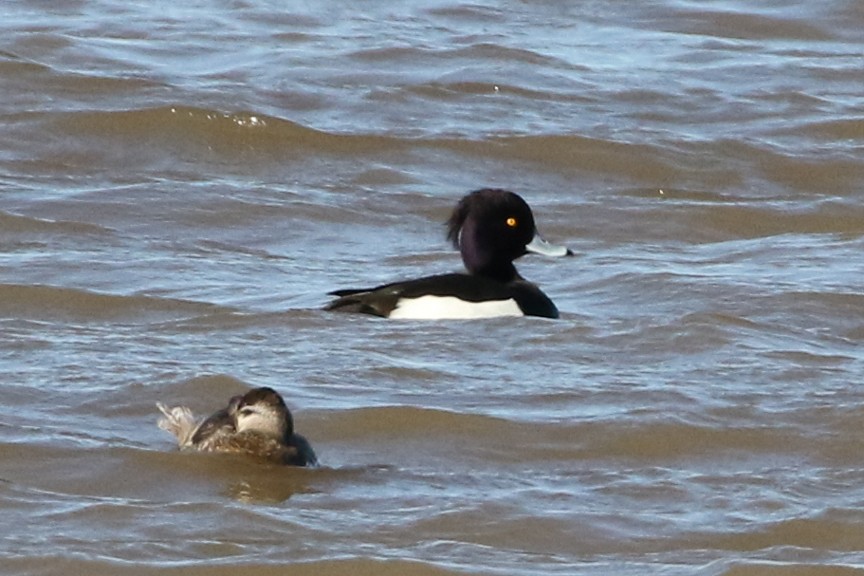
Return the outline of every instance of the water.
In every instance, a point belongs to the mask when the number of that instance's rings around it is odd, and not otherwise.
[[[236,574],[519,574],[846,575],[864,568],[864,393],[862,389],[864,104],[861,91],[863,4],[850,1],[458,2],[443,0],[361,6],[338,2],[5,2],[0,14],[0,390],[7,408],[0,420],[0,495],[3,574]],[[460,269],[442,225],[461,194],[484,185],[510,188],[529,200],[545,238],[571,247],[578,256],[561,261],[526,256],[518,268],[555,300],[563,318],[464,322],[393,322],[321,312],[329,290]],[[278,470],[234,458],[178,453],[155,424],[157,400],[207,413],[249,386],[271,386],[283,393],[325,466],[316,470]]]

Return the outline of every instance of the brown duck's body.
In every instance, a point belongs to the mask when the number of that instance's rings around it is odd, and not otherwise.
[[[202,421],[196,420],[189,409],[184,407],[168,408],[161,404],[157,405],[164,415],[159,421],[159,427],[176,435],[179,448],[199,451],[241,454],[272,463],[299,466],[315,466],[318,462],[313,449],[306,439],[293,431],[293,417],[279,394],[270,388],[256,388],[243,395],[233,397],[226,408],[221,409]]]
[[[276,464],[304,466],[310,464],[308,456],[303,450],[300,443],[309,444],[300,436],[295,434],[286,440],[278,439],[254,432],[246,432],[239,432],[229,435],[221,435],[212,439],[208,444],[207,451],[247,455]]]

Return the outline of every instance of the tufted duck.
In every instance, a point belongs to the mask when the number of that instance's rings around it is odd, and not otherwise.
[[[516,193],[500,189],[479,189],[468,194],[460,200],[448,222],[448,238],[460,252],[468,274],[456,273],[438,275],[384,285],[369,289],[347,289],[331,292],[336,298],[324,309],[364,313],[383,317],[405,319],[448,319],[525,315],[558,318],[558,311],[555,305],[538,287],[522,278],[513,264],[514,260],[529,252],[557,257],[573,254],[568,248],[548,244],[537,233],[532,212],[527,203]]]

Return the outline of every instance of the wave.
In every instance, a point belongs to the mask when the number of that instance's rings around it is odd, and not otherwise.
[[[455,446],[465,453],[500,461],[548,461],[615,458],[655,461],[729,453],[754,454],[812,453],[812,442],[802,438],[792,444],[788,439],[797,435],[791,424],[779,424],[775,427],[753,426],[738,422],[690,421],[679,418],[659,418],[655,416],[635,414],[631,417],[600,420],[545,422],[518,421],[492,416],[409,406],[387,406],[353,409],[332,414],[323,419],[307,416],[307,422],[315,438],[330,443],[369,443],[391,447],[404,443],[416,451],[418,444],[427,444],[423,451],[450,450]]]
[[[0,211],[0,238],[7,234],[53,234],[58,235],[81,236],[95,235],[100,236],[112,234],[113,230],[95,224],[64,220],[55,220],[18,215]]]
[[[185,300],[137,295],[115,295],[100,293],[79,289],[41,285],[0,284],[0,315],[7,318],[24,318],[44,320],[70,319],[81,320],[113,320],[117,321],[130,320],[177,318],[215,313],[225,309],[212,304]]]
[[[3,560],[10,573],[68,574],[109,575],[150,575],[156,570],[162,573],[175,573],[187,576],[232,576],[238,573],[256,574],[287,573],[298,576],[374,574],[380,576],[450,576],[465,575],[464,571],[450,570],[430,563],[412,560],[392,560],[358,557],[329,560],[301,561],[288,564],[256,561],[249,558],[230,560],[189,562],[185,560],[170,562],[160,561],[152,565],[142,558],[132,562],[120,560],[79,558],[74,555],[47,551],[43,554]]]
[[[795,40],[824,41],[831,40],[834,36],[830,31],[816,25],[812,22],[801,21],[789,18],[781,18],[752,14],[739,14],[724,12],[707,11],[692,14],[695,18],[704,24],[693,26],[690,31],[710,35],[716,37],[755,40]]]
[[[458,158],[471,157],[525,163],[556,172],[584,177],[585,173],[612,175],[655,186],[685,188],[696,179],[704,189],[706,182],[719,189],[741,187],[746,181],[753,157],[760,159],[757,173],[796,190],[818,190],[841,195],[847,190],[856,193],[862,170],[845,140],[832,139],[829,158],[824,151],[813,151],[813,158],[801,158],[800,146],[784,149],[777,139],[790,138],[779,132],[768,139],[752,139],[746,143],[723,140],[688,142],[686,135],[676,136],[668,132],[654,138],[638,135],[585,136],[576,128],[569,133],[510,134],[494,129],[486,133],[414,132],[347,132],[325,131],[281,117],[250,111],[225,111],[184,105],[134,109],[25,113],[8,120],[8,130],[22,134],[40,132],[52,134],[40,155],[85,166],[105,164],[114,167],[131,162],[169,166],[176,171],[178,161],[198,162],[209,161],[241,167],[317,163],[324,157],[348,158],[354,163],[399,155],[403,163],[405,152],[422,157],[443,152]],[[450,99],[452,92],[488,91],[485,83],[436,82],[414,85],[402,90],[430,99]],[[821,139],[856,132],[860,118],[842,122],[802,128]],[[571,95],[522,90],[521,97],[534,101],[555,98],[573,99]],[[705,158],[725,158],[729,161],[705,163]]]
[[[688,215],[687,229],[695,231],[707,241],[749,239],[798,234],[803,235],[830,234],[854,237],[864,235],[864,209],[850,198],[850,202],[833,200],[808,204],[794,209],[778,209],[777,205],[755,205],[743,203],[732,203],[707,205],[693,209]],[[661,209],[654,214],[646,213],[646,219],[668,217],[668,213]]]
[[[113,111],[68,112],[51,115],[47,121],[56,129],[74,136],[108,138],[114,137],[141,144],[151,143],[165,146],[197,143],[208,147],[215,146],[224,151],[232,149],[252,149],[265,152],[270,151],[288,155],[295,149],[320,150],[341,153],[361,152],[372,141],[382,145],[395,145],[394,138],[378,137],[373,135],[353,136],[327,133],[278,117],[247,111],[225,112],[212,109],[183,106],[160,106],[162,107]]]
[[[857,560],[852,559],[849,563],[839,562],[835,563],[815,562],[761,561],[748,561],[742,560],[712,563],[713,570],[703,572],[707,575],[728,576],[862,576],[864,569],[857,565]],[[715,569],[719,567],[723,567],[719,572]]]

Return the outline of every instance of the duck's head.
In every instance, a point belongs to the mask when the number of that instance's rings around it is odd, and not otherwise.
[[[463,197],[457,205],[448,222],[448,238],[461,253],[464,265],[470,273],[489,277],[507,282],[518,277],[512,261],[530,252],[556,257],[573,254],[568,248],[547,243],[538,234],[531,209],[520,196],[507,190],[486,188],[474,191]]]
[[[293,434],[293,418],[282,397],[273,389],[266,387],[254,388],[242,396],[234,397],[229,405],[229,412],[235,423],[235,428],[238,433],[249,432],[260,434],[282,440]]]

